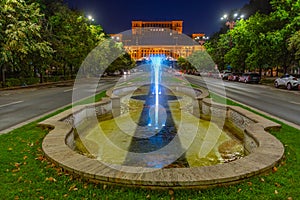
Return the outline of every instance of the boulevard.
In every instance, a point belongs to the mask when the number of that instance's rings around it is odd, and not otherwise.
[[[190,83],[207,88],[211,91],[220,95],[224,95],[224,87],[225,89],[225,97],[226,97],[259,110],[276,117],[300,126],[300,118],[298,117],[300,112],[300,92],[296,90],[294,91],[290,91],[283,89],[277,89],[271,86],[256,84],[247,84],[235,82],[222,81],[211,78],[202,78],[198,76],[194,76],[186,75],[185,77]],[[16,128],[16,125],[22,126],[21,125],[40,118],[45,115],[58,109],[66,106],[72,103],[72,92],[76,90],[88,91],[92,87],[88,84],[80,86],[83,88],[75,88],[72,84],[55,87],[32,88],[15,90],[0,91],[0,133],[8,132],[12,128]],[[100,80],[97,89],[98,93],[114,86],[119,77],[110,79]],[[138,76],[138,73],[130,76]]]
[[[186,76],[187,80],[191,83],[197,85],[207,88],[209,86],[210,91],[219,94],[223,95],[225,87],[225,97],[229,98],[233,100],[254,108],[276,117],[295,124],[300,126],[300,120],[299,116],[300,110],[300,92],[296,90],[290,91],[283,89],[278,89],[272,86],[257,84],[246,84],[238,82],[218,81],[212,78],[208,78],[202,79],[201,77],[193,76]]]
[[[62,108],[72,103],[72,94],[73,90],[80,90],[88,94],[91,87],[89,84],[81,84],[81,88],[73,88],[73,84],[67,84],[65,85],[56,86],[50,87],[45,87],[25,89],[11,90],[0,91],[0,134],[8,132],[13,128],[17,128],[17,127],[30,122],[36,120],[49,113],[49,114],[57,109]],[[115,81],[114,79],[110,79],[100,80],[97,88],[97,92],[103,91],[113,86]]]

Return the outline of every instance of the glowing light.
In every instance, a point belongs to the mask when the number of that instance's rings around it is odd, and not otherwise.
[[[90,15],[88,16],[88,20],[92,21],[93,22],[94,22],[94,18]]]
[[[160,80],[161,82],[161,67],[162,61],[164,57],[161,55],[152,55],[151,54],[150,59],[152,62],[152,71],[151,84],[153,88],[152,87],[151,92],[154,96],[155,94],[155,101],[153,106],[154,116],[154,125],[152,124],[155,128],[155,129],[159,129],[160,122],[159,119],[159,111],[162,109],[160,105],[159,99],[159,95],[161,95]]]

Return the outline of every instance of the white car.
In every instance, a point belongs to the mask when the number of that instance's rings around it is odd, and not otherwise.
[[[283,75],[282,77],[278,78],[274,81],[274,85],[276,88],[281,87],[285,87],[289,90],[293,89],[294,88],[298,88],[298,86],[300,83],[300,78],[298,78],[295,76],[288,74]]]
[[[231,74],[231,71],[227,70],[224,70],[223,72],[219,74],[219,78],[224,79],[222,80],[227,80],[228,79],[228,75]]]

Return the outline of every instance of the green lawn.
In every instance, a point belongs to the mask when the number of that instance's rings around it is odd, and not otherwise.
[[[267,175],[252,178],[246,180],[242,183],[233,186],[221,187],[203,190],[155,190],[135,188],[131,188],[102,184],[88,183],[63,172],[62,170],[46,160],[41,149],[41,143],[48,130],[43,130],[37,126],[38,121],[24,126],[7,134],[0,136],[0,154],[1,158],[0,165],[0,199],[154,199],[214,199],[281,199],[299,199],[300,191],[300,131],[282,123],[282,129],[279,131],[271,131],[286,147],[285,158],[279,166]],[[233,102],[227,101],[228,105]]]

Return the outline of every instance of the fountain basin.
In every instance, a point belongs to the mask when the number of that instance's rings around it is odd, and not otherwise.
[[[280,128],[280,125],[266,119],[243,109],[239,107],[231,106],[227,106],[215,103],[210,99],[206,98],[208,94],[205,90],[201,90],[195,100],[195,104],[199,104],[201,109],[200,113],[202,117],[209,118],[213,115],[218,116],[225,112],[227,121],[244,131],[242,136],[245,150],[249,154],[243,158],[227,163],[209,166],[185,168],[164,168],[157,170],[145,167],[123,166],[104,164],[93,158],[88,157],[72,150],[72,144],[74,144],[74,128],[83,120],[87,118],[96,111],[97,115],[103,115],[110,112],[114,106],[111,99],[105,99],[99,103],[76,107],[75,111],[68,110],[44,121],[39,124],[45,126],[54,128],[45,138],[42,145],[45,155],[53,162],[64,169],[83,178],[101,182],[130,186],[153,188],[205,188],[209,187],[236,183],[250,177],[270,171],[280,160],[284,153],[284,147],[276,138],[266,131],[274,128]],[[183,91],[187,91],[184,87],[180,87]]]

